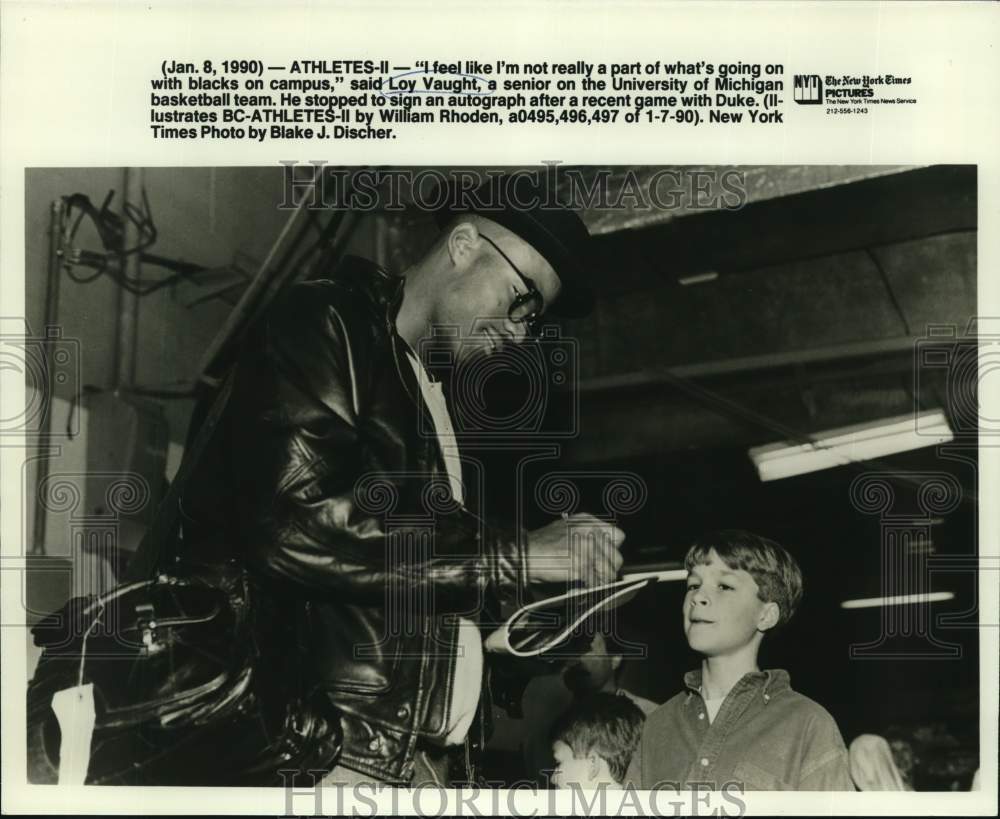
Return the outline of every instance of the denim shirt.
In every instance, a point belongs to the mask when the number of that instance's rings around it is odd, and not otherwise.
[[[729,692],[714,720],[710,722],[700,690],[701,670],[685,674],[686,691],[675,696],[647,717],[640,743],[628,771],[627,781],[646,790],[662,786],[673,789],[708,788],[719,790],[728,782],[749,790],[855,790],[849,774],[847,750],[835,721],[823,707],[791,689],[788,672],[781,670],[746,673]]]

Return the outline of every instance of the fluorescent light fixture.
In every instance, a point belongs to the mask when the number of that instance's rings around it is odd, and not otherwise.
[[[870,608],[923,603],[941,602],[953,599],[954,595],[951,591],[936,592],[849,600],[841,602],[841,609],[853,609]]]
[[[944,443],[951,442],[955,438],[942,410],[934,410],[915,414],[908,414],[814,434],[808,443],[788,441],[751,448],[749,454],[762,481],[770,481]]]
[[[678,278],[678,283],[682,285],[687,286],[715,281],[720,277],[717,271],[706,271],[701,273],[692,274]]]

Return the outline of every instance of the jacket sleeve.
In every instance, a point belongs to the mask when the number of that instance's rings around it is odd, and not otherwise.
[[[293,286],[268,317],[254,355],[241,360],[234,385],[231,449],[235,476],[244,484],[239,488],[240,528],[247,545],[250,561],[266,574],[358,602],[385,603],[388,588],[395,587],[401,598],[432,605],[437,612],[474,612],[488,594],[505,601],[521,599],[526,583],[522,533],[490,526],[448,500],[447,481],[403,473],[389,455],[399,451],[398,433],[387,424],[368,387],[379,377],[371,353],[377,338],[362,311],[335,306],[310,285]],[[422,492],[420,503],[434,510],[431,534],[425,526],[394,524],[388,533],[384,517],[396,499]]]
[[[622,784],[637,789],[646,787],[642,781],[642,749],[643,743],[641,738],[634,751],[629,764]]]
[[[809,791],[855,791],[849,770],[847,750],[838,727],[832,716],[821,707],[814,718],[810,720],[805,744],[798,790]]]

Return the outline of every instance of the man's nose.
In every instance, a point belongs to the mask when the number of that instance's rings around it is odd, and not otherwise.
[[[503,323],[503,327],[508,343],[520,344],[527,338],[528,334],[527,324],[512,321],[508,316]]]

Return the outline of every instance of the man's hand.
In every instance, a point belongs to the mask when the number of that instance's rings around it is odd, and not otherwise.
[[[604,522],[589,514],[583,513],[568,516],[528,533],[527,556],[527,572],[530,583],[569,583],[580,582],[591,587],[614,581],[623,561],[618,549],[626,537],[624,532],[612,524]]]

